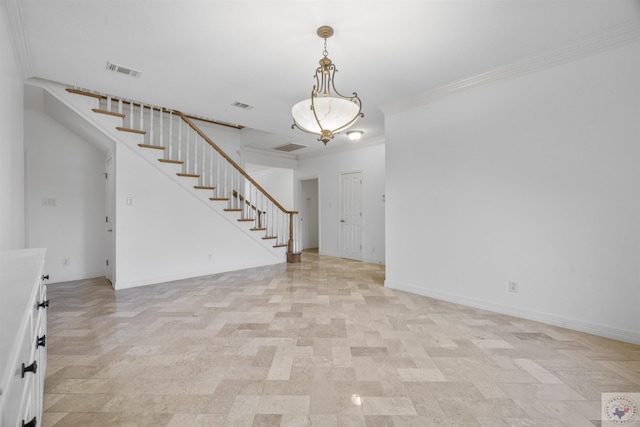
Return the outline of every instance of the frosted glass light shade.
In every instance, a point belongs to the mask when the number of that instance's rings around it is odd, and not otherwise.
[[[348,137],[351,141],[359,141],[363,134],[363,131],[355,130],[353,130],[346,133]]]
[[[347,129],[353,125],[360,111],[360,107],[354,102],[344,99],[332,97],[319,97],[314,100],[315,109],[318,118],[317,122],[311,107],[312,103],[310,98],[297,103],[292,108],[292,115],[297,126],[302,130],[307,132],[321,135],[323,130],[328,130],[332,133],[341,131]],[[318,120],[322,127],[318,125]]]

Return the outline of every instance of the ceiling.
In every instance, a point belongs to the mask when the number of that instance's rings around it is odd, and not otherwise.
[[[309,147],[291,153],[300,157],[384,141],[384,119],[380,106],[465,78],[568,43],[619,24],[640,19],[640,0],[549,0],[327,1],[211,0],[207,1],[99,0],[19,0],[29,60],[34,76],[244,126],[242,133],[242,146],[267,150],[291,142]],[[315,69],[322,55],[323,41],[315,33],[320,25],[332,25],[336,34],[328,40],[327,51],[339,70],[335,83],[341,93],[357,92],[363,102],[365,116],[353,127],[366,132],[359,143],[350,142],[345,135],[339,135],[325,147],[313,136],[291,128],[291,106],[310,95]],[[106,70],[107,61],[140,71],[142,76],[135,78]],[[247,111],[231,105],[237,101],[255,108]]]

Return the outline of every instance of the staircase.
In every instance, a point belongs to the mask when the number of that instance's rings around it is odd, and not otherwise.
[[[178,111],[73,88],[47,84],[46,89],[82,115],[91,116],[108,130],[109,135],[117,144],[122,144],[139,151],[140,155],[199,199],[209,204],[212,210],[227,217],[237,227],[247,232],[256,240],[287,262],[300,262],[300,254],[297,247],[296,211],[287,210],[242,169],[233,159],[222,150],[195,123],[203,119],[191,117]]]

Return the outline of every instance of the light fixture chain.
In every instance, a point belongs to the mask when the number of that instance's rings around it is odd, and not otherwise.
[[[323,56],[326,58],[328,56],[327,45],[327,40],[328,39],[324,38],[324,45]]]

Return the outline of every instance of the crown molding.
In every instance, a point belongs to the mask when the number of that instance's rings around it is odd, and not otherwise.
[[[526,57],[513,63],[436,87],[428,91],[400,100],[388,103],[380,107],[385,115],[389,115],[412,109],[446,97],[456,93],[468,90],[495,82],[521,76],[582,58],[603,51],[615,48],[635,41],[640,40],[640,21],[636,20],[609,28],[605,30],[585,36],[565,45]]]
[[[17,63],[21,71],[22,76],[25,80],[34,76],[33,70],[29,54],[23,23],[20,0],[0,0],[0,8],[3,9],[8,29],[8,33]]]

